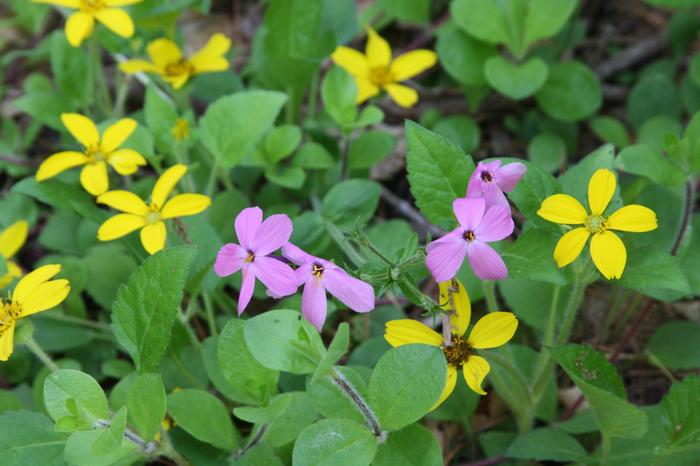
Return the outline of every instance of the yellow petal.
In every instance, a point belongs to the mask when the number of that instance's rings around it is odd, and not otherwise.
[[[109,165],[113,167],[118,174],[122,175],[130,175],[135,173],[140,166],[147,166],[147,161],[143,156],[134,150],[124,148],[126,149],[118,149],[110,154],[108,160]]]
[[[61,266],[57,264],[53,264],[40,267],[25,276],[19,281],[12,294],[12,301],[16,303],[23,303],[39,285],[46,282],[61,271]]]
[[[554,250],[554,258],[558,266],[561,268],[573,262],[580,254],[587,241],[590,234],[585,228],[581,227],[572,230],[563,235],[558,242]]]
[[[654,211],[644,206],[632,204],[621,208],[608,217],[607,224],[609,229],[632,232],[645,232],[653,230],[657,228],[657,219]]]
[[[391,49],[387,41],[377,34],[371,27],[367,29],[368,38],[366,46],[366,55],[369,68],[384,67],[388,68],[390,64],[392,56],[391,53]]]
[[[80,8],[80,0],[32,0],[32,3],[45,4],[60,6],[70,8]]]
[[[592,176],[589,182],[588,189],[588,198],[590,210],[592,215],[599,215],[603,213],[607,207],[615,192],[616,188],[616,181],[614,173],[607,169],[598,169]]]
[[[109,6],[110,7],[117,7],[130,5],[139,3],[143,1],[144,0],[103,0],[105,5]]]
[[[456,368],[450,365],[448,365],[447,369],[446,382],[445,386],[438,400],[430,409],[430,412],[434,410],[442,404],[451,394],[453,392],[456,385],[458,373]]]
[[[11,225],[0,233],[0,255],[6,259],[13,257],[16,253],[25,243],[29,229],[29,223],[23,220],[19,220]]]
[[[80,11],[78,11],[69,16],[65,26],[65,31],[68,42],[74,47],[79,47],[84,40],[91,35],[94,27],[94,19],[92,15]]]
[[[100,161],[93,164],[88,164],[82,169],[80,177],[81,184],[87,192],[94,196],[98,196],[106,192],[109,187],[109,181],[107,171],[107,166],[105,162]]]
[[[476,349],[487,349],[501,346],[508,342],[513,336],[518,326],[518,320],[514,313],[507,312],[491,312],[483,317],[476,323],[469,336],[468,341],[471,346]]]
[[[609,279],[620,278],[623,273],[626,262],[627,255],[625,246],[621,239],[614,233],[610,231],[606,231],[600,234],[594,234],[591,240],[590,251],[594,263],[602,275]]]
[[[202,49],[193,55],[188,61],[195,68],[195,73],[208,72],[223,71],[229,68],[229,63],[225,56],[231,45],[231,40],[223,34],[218,33],[213,35]]]
[[[119,69],[123,72],[128,74],[132,74],[140,72],[144,72],[149,73],[158,72],[159,70],[156,65],[152,63],[142,59],[133,59],[119,63]]]
[[[0,361],[7,361],[13,353],[13,345],[15,325],[13,323],[5,332],[0,335]]]
[[[165,171],[158,179],[153,189],[151,198],[151,202],[159,211],[163,206],[167,198],[173,190],[179,181],[185,174],[187,171],[187,166],[183,164],[177,164]]]
[[[147,52],[153,63],[158,67],[162,69],[169,64],[179,62],[182,58],[182,53],[178,46],[172,40],[162,38],[150,42],[147,48]]]
[[[172,197],[164,206],[161,212],[163,219],[195,215],[205,210],[211,203],[211,199],[207,196],[200,194],[183,194]]]
[[[583,224],[588,215],[585,209],[580,202],[571,196],[564,194],[556,194],[546,198],[543,202],[537,214],[543,218],[554,223],[567,224]]]
[[[180,74],[175,76],[167,76],[163,78],[171,85],[174,90],[177,90],[181,88],[186,84],[190,77],[190,72],[184,72]]]
[[[434,66],[437,62],[437,56],[432,50],[420,49],[408,52],[396,58],[392,63],[390,68],[391,74],[395,81],[401,81],[409,79]]]
[[[450,315],[450,321],[453,333],[459,336],[463,336],[469,325],[471,314],[471,308],[468,294],[466,289],[460,281],[455,278],[454,282],[448,281],[439,283],[440,297],[440,303],[444,309],[451,310],[450,302],[449,289],[452,288],[452,302],[455,308],[455,313]]]
[[[134,30],[134,24],[129,15],[124,10],[117,8],[105,8],[98,10],[95,14],[95,18],[108,28],[118,35],[127,38],[133,36]]]
[[[364,77],[356,77],[355,81],[358,90],[357,99],[357,103],[360,104],[372,97],[373,97],[379,94],[380,88],[371,82],[368,78]]]
[[[97,236],[100,241],[110,241],[124,236],[136,230],[145,226],[145,220],[143,217],[132,214],[118,214],[106,220],[99,228]]]
[[[36,181],[43,181],[53,177],[71,168],[85,164],[88,162],[88,158],[82,153],[73,151],[67,151],[54,154],[49,157],[40,165],[36,174]]]
[[[101,149],[104,154],[109,154],[116,150],[120,146],[124,143],[137,127],[137,123],[135,120],[128,118],[123,118],[107,128],[102,136],[101,143]]]
[[[0,289],[4,288],[13,282],[14,278],[20,278],[23,273],[22,269],[14,262],[8,259],[7,266],[8,272],[4,275],[0,277]]]
[[[128,191],[122,190],[115,190],[104,193],[97,198],[97,203],[104,204],[117,210],[143,217],[147,215],[150,211],[150,210],[144,201],[136,195]]]
[[[366,77],[369,72],[368,63],[366,57],[360,52],[351,48],[343,46],[338,46],[331,56],[332,61],[350,74],[357,76]]]
[[[433,346],[441,346],[443,342],[441,335],[420,322],[410,319],[402,319],[398,320],[393,320],[386,322],[385,338],[391,346],[396,347],[408,344],[425,344]]]
[[[463,374],[469,388],[478,394],[482,395],[486,395],[486,393],[481,386],[484,379],[490,370],[490,366],[487,360],[480,356],[472,355],[463,366]]]
[[[22,304],[22,312],[21,316],[23,317],[50,309],[57,306],[64,301],[70,292],[70,285],[68,280],[63,279],[59,280],[55,280],[44,283],[35,288]]]
[[[418,92],[407,86],[399,84],[389,84],[384,86],[384,88],[396,103],[402,107],[408,108],[414,105],[418,100]]]
[[[85,147],[95,146],[99,143],[100,137],[98,129],[90,119],[82,115],[75,113],[63,113],[61,116],[61,120],[64,125],[73,136],[77,140]]]
[[[141,231],[140,235],[142,244],[147,252],[152,255],[164,248],[167,234],[166,227],[164,222],[158,222],[153,224],[145,226]]]

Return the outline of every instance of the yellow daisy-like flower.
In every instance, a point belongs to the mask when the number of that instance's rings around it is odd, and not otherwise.
[[[147,50],[151,62],[140,59],[128,60],[120,64],[120,70],[128,74],[140,72],[155,73],[159,75],[175,89],[180,89],[192,76],[203,73],[224,71],[229,68],[229,62],[224,56],[229,50],[231,43],[230,39],[219,33],[212,36],[205,46],[191,57],[185,58],[177,44],[170,40],[163,38],[155,40],[148,45]]]
[[[591,178],[588,187],[588,200],[590,214],[575,197],[563,194],[552,195],[545,199],[537,213],[544,219],[559,224],[582,225],[564,234],[555,247],[554,258],[560,268],[572,263],[580,254],[591,235],[590,252],[594,263],[602,275],[609,279],[620,278],[625,268],[627,253],[623,241],[612,230],[628,232],[647,232],[657,228],[657,220],[655,212],[646,207],[634,204],[623,207],[608,216],[603,215],[616,190],[616,179],[614,173],[607,169],[598,169]]]
[[[60,118],[68,130],[85,148],[84,152],[70,151],[65,151],[54,154],[47,158],[40,166],[36,175],[36,181],[43,181],[53,177],[71,168],[84,165],[80,177],[82,186],[93,196],[97,196],[106,192],[109,188],[109,179],[106,165],[112,166],[120,175],[130,175],[136,172],[139,166],[145,166],[147,162],[143,156],[134,150],[120,147],[137,127],[137,121],[128,118],[122,119],[106,129],[101,137],[95,124],[88,118],[82,115],[73,113],[63,113]]]
[[[175,123],[171,130],[171,134],[176,141],[182,141],[186,140],[189,136],[190,131],[189,127],[189,123],[187,119],[183,118],[178,118]]]
[[[69,281],[64,279],[50,280],[61,271],[61,265],[45,265],[28,274],[20,280],[8,300],[0,299],[0,361],[7,361],[13,352],[14,331],[17,320],[52,308],[60,304],[68,295],[70,291]]]
[[[167,199],[179,181],[187,171],[187,167],[182,164],[178,164],[165,171],[156,182],[151,195],[150,204],[146,204],[142,199],[130,192],[122,190],[110,191],[98,197],[97,202],[111,207],[122,212],[110,218],[101,225],[98,231],[98,240],[103,241],[110,241],[124,236],[140,228],[140,236],[143,247],[150,254],[154,254],[164,248],[167,234],[166,227],[164,220],[179,217],[195,215],[205,210],[211,203],[210,197],[199,194],[185,194],[177,195],[168,201]]]
[[[355,49],[343,46],[337,47],[331,57],[333,62],[344,69],[355,78],[358,91],[357,104],[361,103],[379,93],[381,88],[386,90],[395,102],[402,107],[412,107],[418,100],[418,93],[413,89],[399,83],[415,76],[436,64],[437,56],[433,51],[425,49],[412,50],[392,60],[392,52],[389,44],[372,29],[367,29],[368,38],[364,55]]]
[[[134,35],[134,25],[132,19],[123,9],[116,8],[142,2],[142,0],[31,0],[35,3],[50,4],[79,10],[71,15],[66,22],[65,31],[68,41],[73,47],[79,47],[83,41],[92,34],[96,20],[118,35],[127,38]]]
[[[11,283],[14,279],[22,276],[22,270],[15,262],[11,260],[24,244],[28,235],[29,225],[26,221],[22,220],[16,222],[0,233],[0,255],[5,259],[7,266],[7,273],[0,277],[0,290]]]
[[[425,344],[441,348],[448,364],[446,385],[439,399],[431,409],[437,408],[452,392],[456,386],[458,370],[461,370],[468,386],[475,392],[481,395],[487,394],[481,386],[484,379],[491,369],[487,359],[477,355],[475,350],[494,348],[504,345],[513,337],[518,325],[518,320],[514,314],[507,312],[492,312],[481,318],[474,326],[468,337],[464,338],[471,319],[471,309],[466,289],[457,279],[453,281],[440,283],[440,297],[443,307],[450,309],[448,288],[452,286],[452,297],[456,312],[449,317],[453,334],[451,346],[445,346],[441,335],[422,323],[409,319],[394,320],[386,323],[385,339],[394,347],[410,344]]]

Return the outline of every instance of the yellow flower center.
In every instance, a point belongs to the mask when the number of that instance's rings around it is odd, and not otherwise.
[[[189,121],[183,118],[178,118],[175,123],[174,127],[171,129],[171,133],[174,139],[180,141],[187,139],[189,136]]]
[[[81,0],[80,5],[80,11],[87,13],[94,13],[105,8],[106,6],[104,0]]]
[[[590,215],[585,219],[584,225],[588,232],[592,234],[601,233],[605,232],[607,228],[607,220],[603,216],[597,215]]]
[[[94,164],[100,162],[106,162],[108,159],[108,155],[103,153],[99,145],[94,145],[96,146],[91,146],[87,148],[85,156],[86,154],[89,164]]]
[[[248,255],[246,259],[245,260],[246,263],[250,263],[254,261],[255,257],[254,253],[250,251],[248,251]]]
[[[385,66],[380,67],[374,67],[369,70],[369,79],[373,84],[377,86],[381,86],[393,83],[395,81],[389,68]]]
[[[19,305],[15,303],[9,302],[4,302],[0,297],[0,335],[2,335],[8,330],[13,327],[16,321],[21,315],[21,309]]]
[[[312,268],[312,274],[318,278],[320,278],[324,270],[324,268],[322,265],[318,264],[314,264]]]
[[[447,347],[443,346],[441,348],[449,365],[450,365],[456,368],[461,368],[468,360],[473,353],[473,349],[463,337],[454,335],[452,337],[452,345]]]
[[[159,211],[155,210],[151,210],[147,215],[146,213],[145,220],[146,224],[151,225],[161,221],[161,214]]]
[[[468,242],[474,241],[475,237],[474,231],[468,230],[464,232],[463,237],[466,241],[470,241]]]
[[[172,62],[166,65],[164,70],[166,76],[171,77],[177,77],[186,74],[188,75],[194,73],[194,67],[188,62],[184,59],[181,59],[175,62]]]

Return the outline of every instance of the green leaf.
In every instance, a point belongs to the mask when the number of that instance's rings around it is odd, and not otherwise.
[[[467,182],[475,166],[470,156],[464,154],[457,146],[440,136],[407,119],[406,123],[407,161],[408,178],[412,194],[421,213],[431,222],[443,227],[450,227],[456,223],[452,209],[452,203],[455,199],[466,195]]]
[[[584,463],[591,460],[588,454],[584,448],[575,438],[559,429],[551,428],[539,428],[520,436],[511,444],[506,453],[506,457],[521,459],[532,459],[542,461],[571,462],[579,462]]]
[[[700,368],[700,347],[697,343],[700,339],[700,324],[688,321],[677,321],[666,323],[657,328],[647,345],[646,351],[658,360],[667,368],[674,370],[690,370]]]
[[[380,445],[377,451],[377,455],[372,463],[373,466],[443,466],[442,452],[435,436],[431,431],[419,424],[414,424],[404,429],[390,433],[387,442]]]
[[[290,372],[296,374],[313,373],[325,353],[325,348],[317,331],[299,312],[291,310],[271,310],[247,320],[244,330],[245,341],[250,351],[258,362],[269,369]]]
[[[252,151],[255,146],[273,125],[282,107],[287,99],[286,95],[279,92],[258,90],[250,90],[237,93],[220,98],[208,107],[204,115],[199,122],[201,140],[207,148],[224,167],[233,167]]]
[[[689,375],[681,382],[675,382],[661,402],[661,408],[667,421],[663,424],[667,437],[673,446],[686,446],[697,445],[700,440],[700,375]]]
[[[383,355],[372,372],[369,387],[369,401],[379,420],[382,429],[392,431],[400,429],[418,420],[425,415],[438,399],[445,385],[447,370],[446,358],[440,349],[427,345],[413,344],[392,349]]]
[[[472,36],[487,43],[493,44],[506,43],[509,37],[507,24],[502,9],[497,0],[455,0],[451,5],[451,14],[457,24],[465,31]]]
[[[277,395],[270,404],[281,401],[281,408],[266,420],[261,422],[269,424],[265,433],[265,442],[271,446],[277,448],[290,444],[296,440],[303,429],[317,420],[319,416],[311,401],[310,396],[305,392],[288,392]]]
[[[178,116],[173,104],[159,93],[153,85],[148,85],[146,91],[144,105],[144,117],[149,130],[152,134],[159,149],[164,150],[172,151],[174,140],[171,132],[174,126]]]
[[[334,164],[334,160],[331,155],[325,147],[315,142],[305,142],[299,149],[294,156],[292,160],[292,165],[308,169],[326,169],[332,167]]]
[[[373,216],[378,204],[381,191],[380,186],[375,182],[364,179],[350,179],[334,185],[325,196],[322,203],[322,212],[325,218],[340,227],[351,227],[357,224],[366,224]]]
[[[106,397],[98,382],[89,375],[77,370],[65,369],[49,374],[44,383],[44,401],[49,415],[57,422],[68,417],[71,420],[70,424],[63,424],[71,430],[79,430],[92,428],[97,419],[109,419],[109,409]]]
[[[53,423],[44,414],[21,410],[6,412],[0,415],[0,457],[4,466],[25,466],[29,465],[56,466],[64,466],[63,453],[67,437],[65,434],[55,431]]]
[[[649,119],[656,116],[664,115],[675,119],[679,119],[681,115],[681,108],[677,89],[675,81],[669,76],[664,73],[653,73],[645,76],[637,82],[630,92],[627,103],[627,112],[628,118],[633,127],[638,129]]]
[[[558,234],[541,228],[532,228],[523,232],[512,245],[506,247],[501,255],[508,268],[509,276],[515,278],[521,278],[561,285],[565,285],[567,281],[565,274],[559,269],[553,257],[553,251],[560,237]]]
[[[351,143],[348,156],[348,167],[351,169],[360,169],[369,168],[389,155],[396,145],[396,138],[390,134],[382,131],[368,131],[363,133]]]
[[[357,116],[357,88],[354,77],[338,66],[334,66],[329,71],[324,78],[321,87],[321,96],[326,111],[336,123],[342,127],[352,124],[355,120]]]
[[[441,119],[435,123],[432,130],[436,133],[446,138],[460,147],[466,153],[473,151],[479,146],[480,140],[480,132],[479,127],[473,119],[464,115],[452,115]]]
[[[551,65],[548,79],[536,95],[537,102],[547,115],[557,120],[568,122],[573,122],[581,120],[595,113],[602,104],[602,93],[601,86],[595,73],[586,65],[577,61]]]
[[[359,409],[352,401],[343,390],[339,388],[331,375],[324,375],[316,381],[309,380],[307,384],[307,392],[315,409],[324,417],[329,418],[341,418],[353,420],[362,424],[367,423],[366,419]],[[339,366],[334,369],[341,374],[345,379],[363,399],[367,399],[368,386],[365,380],[359,372],[347,366]]]
[[[238,447],[238,437],[228,413],[226,406],[217,398],[206,391],[195,389],[186,389],[167,395],[167,412],[181,428],[200,441],[210,444],[227,451],[232,451]]]
[[[100,466],[127,465],[132,464],[142,457],[137,446],[133,442],[123,439],[121,445],[103,454],[96,454],[93,450],[94,445],[102,436],[105,432],[102,430],[93,430],[89,431],[75,432],[67,440],[64,456],[65,461],[72,466]]]
[[[620,285],[636,290],[644,294],[648,294],[654,290],[671,290],[683,293],[689,292],[689,284],[680,266],[680,262],[678,258],[658,249],[650,249],[636,251],[628,256],[628,260],[623,274],[619,281]]]
[[[550,349],[552,356],[567,373],[581,390],[589,403],[597,418],[603,435],[610,437],[639,438],[647,431],[648,423],[646,413],[627,401],[623,383],[618,373],[602,354],[587,346],[572,344]]]
[[[288,124],[279,126],[271,130],[264,139],[264,148],[269,161],[276,163],[292,154],[292,152],[300,145],[302,138],[302,134],[301,129],[297,126]]]
[[[588,206],[588,184],[594,172],[601,168],[605,168],[613,170],[614,160],[614,147],[610,144],[606,144],[590,154],[589,154],[575,165],[569,167],[566,172],[559,177],[559,181],[563,192],[572,196],[579,200],[583,206]],[[611,204],[615,203],[615,197],[614,197]]]
[[[541,133],[531,140],[527,149],[529,159],[535,164],[544,170],[551,172],[555,171],[561,167],[566,159],[566,144],[564,140],[558,136],[552,133]]]
[[[341,419],[326,419],[313,424],[302,431],[294,445],[293,454],[293,465],[298,466],[369,466],[374,457],[377,449],[377,441],[367,428],[352,421]]]
[[[564,26],[573,13],[578,3],[577,0],[531,0],[528,4],[528,12],[525,21],[525,47],[528,47],[539,40],[553,36],[559,32]]]
[[[147,441],[153,438],[160,429],[162,421],[165,417],[167,404],[165,391],[160,374],[143,374],[134,379],[129,389],[127,397],[127,404],[129,420],[136,428],[143,439]]]
[[[626,128],[623,123],[619,119],[609,116],[600,116],[590,120],[589,124],[593,132],[601,139],[605,142],[612,143],[618,149],[624,148],[630,144],[630,139]]]
[[[255,359],[245,343],[244,331],[247,321],[231,318],[224,328],[219,338],[217,354],[218,362],[223,377],[233,391],[230,395],[235,396],[234,400],[242,403],[257,404],[265,403],[276,390],[279,373],[266,368]]]
[[[350,340],[350,335],[349,326],[346,322],[342,322],[339,326],[329,346],[325,355],[315,371],[310,383],[314,383],[329,372],[334,364],[348,352]]]
[[[555,285],[541,281],[530,280],[512,277],[512,272],[510,278],[498,282],[499,290],[509,308],[518,316],[518,319],[523,321],[534,328],[544,331],[551,304],[554,291]],[[561,296],[567,296],[566,291],[562,289]]]
[[[508,196],[515,204],[522,213],[535,224],[550,226],[552,225],[537,216],[537,212],[540,208],[543,201],[548,197],[554,194],[560,193],[562,189],[559,183],[552,175],[533,163],[521,159],[509,158],[500,158],[503,164],[515,162],[522,163],[526,166],[527,170],[515,188]]]
[[[502,94],[516,100],[520,100],[532,95],[540,89],[547,79],[548,73],[548,66],[540,57],[533,57],[523,63],[518,64],[508,60],[500,55],[495,55],[487,60],[484,68],[486,79],[491,86]]]
[[[645,144],[638,144],[624,148],[619,154],[615,162],[615,168],[634,174],[647,177],[652,181],[663,186],[678,186],[683,184],[686,180],[687,176],[680,167],[669,158],[665,156],[658,150]]]
[[[271,182],[290,189],[301,189],[306,178],[306,175],[303,168],[297,167],[276,166],[266,169],[265,174],[266,178]]]
[[[111,420],[109,426],[105,429],[100,429],[100,434],[93,443],[91,447],[91,452],[97,456],[107,455],[120,447],[124,439],[124,434],[126,426],[127,414],[127,408],[122,406]]]
[[[497,49],[492,45],[475,39],[457,27],[453,21],[449,21],[438,30],[436,48],[440,63],[448,74],[459,83],[466,86],[486,85],[486,79],[484,73],[484,66],[487,60],[497,53]]]
[[[157,368],[170,342],[172,326],[179,309],[189,268],[196,255],[196,248],[189,246],[182,246],[164,250],[146,259],[143,263],[120,288],[113,306],[112,318],[114,331],[118,342],[125,348],[141,373],[152,372]]]
[[[413,0],[409,1],[401,0],[378,0],[378,5],[385,10],[386,13],[399,20],[411,23],[424,25],[429,21],[430,5],[430,0]]]
[[[69,44],[63,31],[55,31],[50,38],[50,53],[51,69],[57,85],[62,95],[72,98],[76,104],[86,104],[93,97],[88,93],[90,87],[85,85],[85,78],[88,74],[89,67],[88,54],[82,53],[75,53],[75,48]]]

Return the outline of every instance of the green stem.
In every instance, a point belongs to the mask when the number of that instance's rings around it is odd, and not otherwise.
[[[554,341],[556,327],[557,317],[557,311],[559,302],[559,298],[561,293],[561,286],[557,285],[554,288],[552,296],[545,334],[543,340],[543,347],[551,346]]]
[[[609,459],[611,447],[611,438],[603,432],[602,436],[601,449],[601,466],[609,466]]]
[[[211,198],[214,193],[216,186],[216,181],[218,174],[219,166],[218,159],[215,158],[213,163],[207,184],[206,189],[206,195]]]
[[[211,334],[215,336],[219,334],[216,323],[215,315],[210,295],[206,291],[202,295],[207,319]]]
[[[482,281],[482,285],[484,293],[485,298],[487,303],[487,307],[489,312],[494,312],[498,310],[498,305],[495,292],[495,282],[491,281]]]
[[[360,267],[366,263],[366,259],[353,247],[342,232],[331,222],[324,219],[324,226],[331,237],[356,267]],[[311,201],[314,211],[320,215],[323,219],[321,204],[321,202],[316,196],[312,196]]]
[[[179,309],[178,317],[181,323],[185,329],[189,337],[191,342],[198,352],[201,352],[201,343],[198,337],[188,322],[187,316]]]
[[[351,384],[338,370],[334,368],[332,374],[333,379],[337,386],[346,393],[351,400],[366,419],[374,434],[378,439],[382,439],[385,435],[382,431],[377,417],[371,408],[358,392],[354,388]]]
[[[57,372],[60,368],[51,358],[41,347],[32,336],[29,336],[24,343],[31,352],[52,372]]]
[[[111,330],[110,325],[99,322],[92,321],[87,319],[83,319],[53,312],[55,313],[46,313],[42,314],[41,318],[46,319],[77,325],[85,327],[99,331],[111,334]]]
[[[189,166],[189,159],[186,147],[182,144],[176,142],[174,146],[174,155],[177,162]],[[196,192],[196,188],[191,170],[188,170],[185,177],[185,185],[187,190],[191,193]]]
[[[126,99],[128,95],[130,79],[123,73],[120,72],[117,66],[117,70],[115,80],[117,82],[117,86],[115,102],[112,114],[113,117],[118,118],[123,116],[125,112],[125,107]]]
[[[320,72],[318,69],[313,75],[310,85],[309,92],[309,97],[307,109],[307,118],[313,118],[315,115],[318,96],[318,89],[320,78]]]

